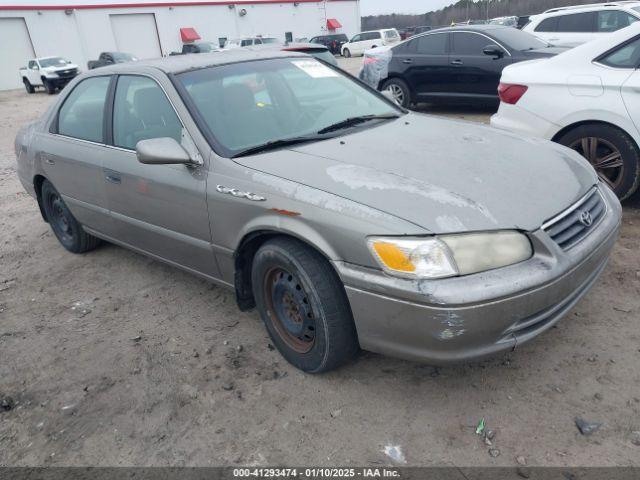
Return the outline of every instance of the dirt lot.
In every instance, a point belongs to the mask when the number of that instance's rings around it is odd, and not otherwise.
[[[640,465],[640,447],[633,433],[640,430],[640,316],[640,217],[637,198],[625,206],[623,231],[610,264],[593,290],[557,327],[505,357],[479,363],[439,369],[365,353],[353,365],[323,376],[307,376],[288,366],[272,348],[256,313],[239,313],[231,293],[167,266],[109,244],[80,257],[64,251],[40,216],[35,201],[25,194],[15,175],[13,140],[19,125],[37,117],[53,99],[46,93],[0,92],[0,399],[0,465],[234,465],[238,464],[367,465],[393,463],[381,450],[393,444],[400,447],[409,465],[515,465],[519,455],[530,465]],[[591,436],[581,436],[573,422],[576,415],[604,424]],[[473,431],[481,417],[496,434],[491,448]],[[487,111],[435,112],[487,121]],[[499,457],[490,456],[489,448],[499,449]]]

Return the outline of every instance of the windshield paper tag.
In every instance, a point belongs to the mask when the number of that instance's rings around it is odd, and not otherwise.
[[[315,78],[338,77],[339,76],[337,72],[317,61],[313,60],[302,60],[298,61],[291,61],[294,65],[302,70],[310,76],[310,77]]]

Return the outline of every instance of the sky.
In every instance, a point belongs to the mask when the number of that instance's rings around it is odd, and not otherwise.
[[[455,0],[360,0],[361,16],[392,13],[424,13],[442,8],[451,4],[455,3]]]

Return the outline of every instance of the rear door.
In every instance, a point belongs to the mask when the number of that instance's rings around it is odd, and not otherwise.
[[[37,143],[41,150],[38,154],[41,158],[45,176],[59,192],[74,215],[80,223],[97,231],[107,234],[111,233],[111,225],[108,215],[108,206],[102,172],[104,163],[111,153],[111,149],[105,145],[105,105],[112,77],[107,75],[88,78],[77,84],[64,100],[48,133],[43,134]]]
[[[511,63],[511,55],[494,40],[482,34],[474,32],[452,32],[451,37],[451,52],[450,56],[451,76],[451,95],[474,98],[496,98],[498,85],[503,68]],[[483,52],[484,48],[490,45],[497,45],[503,52],[502,57],[487,56]]]
[[[596,24],[597,12],[582,12],[580,13],[575,13],[559,15],[545,19],[535,28],[534,33],[541,38],[554,45],[572,47],[586,42],[596,38]]]
[[[197,152],[194,143],[160,84],[152,77],[137,75],[122,75],[118,78],[113,104],[112,153],[104,164],[103,182],[106,188],[110,211],[117,229],[117,239],[131,246],[187,268],[211,276],[217,275],[213,257],[206,200],[206,166],[164,165],[145,165],[138,162],[135,150],[137,142],[146,139],[169,137],[174,139],[190,150]],[[208,151],[202,156],[208,159]]]
[[[448,71],[449,67],[448,45],[450,33],[446,32],[423,35],[394,48],[393,63],[392,70],[401,72],[401,76],[406,80],[416,97],[423,97],[432,95],[439,96],[448,90],[450,80]]]

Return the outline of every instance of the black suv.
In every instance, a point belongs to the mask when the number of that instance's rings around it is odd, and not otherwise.
[[[344,34],[333,34],[329,35],[324,35],[318,36],[311,38],[310,43],[318,43],[326,46],[330,50],[332,54],[340,54],[342,45],[348,42],[348,37]]]

